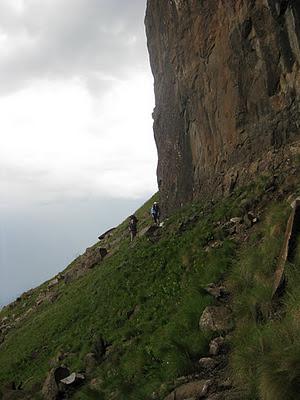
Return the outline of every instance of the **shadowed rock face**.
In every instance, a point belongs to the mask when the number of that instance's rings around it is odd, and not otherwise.
[[[159,159],[157,171],[163,206],[167,211],[188,201],[229,191],[237,184],[243,184],[253,176],[266,170],[274,168],[274,156],[280,164],[279,153],[289,144],[300,139],[299,119],[300,113],[299,103],[300,83],[300,0],[147,0],[146,27],[151,65],[155,81],[156,107],[154,111],[154,130]]]

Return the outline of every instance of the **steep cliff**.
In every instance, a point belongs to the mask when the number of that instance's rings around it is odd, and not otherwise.
[[[169,210],[191,200],[228,192],[237,184],[243,184],[254,176],[266,170],[277,170],[298,148],[289,146],[300,138],[299,118],[300,70],[300,1],[294,0],[147,0],[146,27],[151,65],[155,80],[156,107],[154,113],[154,132],[159,154],[158,171],[158,182],[165,209]]]

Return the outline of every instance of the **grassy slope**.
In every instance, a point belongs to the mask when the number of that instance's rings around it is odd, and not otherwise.
[[[294,267],[290,268],[290,274],[294,283],[285,297],[283,306],[287,311],[283,320],[276,320],[270,298],[271,279],[288,215],[288,205],[283,202],[277,202],[275,208],[264,194],[265,181],[238,192],[214,206],[192,205],[173,215],[166,223],[159,242],[152,243],[144,237],[137,240],[132,247],[126,235],[117,252],[85,276],[67,286],[62,282],[59,289],[62,295],[56,303],[42,306],[16,330],[11,332],[0,349],[0,382],[17,381],[27,381],[27,388],[43,381],[49,368],[49,361],[61,351],[69,353],[64,362],[73,370],[84,370],[84,356],[93,349],[96,338],[100,336],[112,344],[109,357],[94,371],[93,377],[97,378],[94,392],[85,388],[76,395],[76,399],[113,398],[112,393],[119,399],[148,399],[153,392],[159,392],[157,397],[162,399],[176,377],[193,371],[200,356],[206,354],[209,337],[198,330],[198,323],[201,313],[211,300],[203,290],[204,285],[226,278],[234,294],[234,311],[239,324],[233,337],[232,371],[236,381],[248,388],[249,399],[261,398],[267,400],[291,399],[296,381],[300,375],[298,356],[300,343],[297,317],[300,303],[299,288],[300,283],[299,274]],[[243,204],[254,204],[258,198],[266,207],[265,220],[252,233],[249,244],[244,245],[235,241],[222,230],[217,223],[243,214]],[[291,382],[289,389],[290,397],[269,395],[277,390],[279,379]],[[152,198],[137,214],[142,226],[149,223],[148,211]],[[201,216],[197,224],[190,224],[184,232],[178,233],[180,224],[195,215]],[[20,303],[15,310],[7,310],[0,315],[0,319],[7,313],[21,313],[30,306],[30,302],[23,308]],[[213,238],[221,241],[221,247],[204,250]],[[126,223],[122,223],[115,233],[114,237],[126,234]],[[284,367],[275,369],[269,366],[280,364],[281,359],[285,360]]]

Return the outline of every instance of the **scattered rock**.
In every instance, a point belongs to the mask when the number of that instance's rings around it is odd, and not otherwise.
[[[216,356],[220,354],[224,348],[225,344],[225,339],[222,337],[217,337],[210,342],[209,347],[209,354],[213,356]]]
[[[225,306],[210,306],[206,307],[200,319],[199,325],[200,329],[204,331],[225,332],[232,330],[234,326],[233,321],[231,310]]]
[[[201,381],[196,381],[185,384],[177,388],[166,397],[165,400],[184,400],[193,399],[191,398],[199,399],[205,397],[208,393],[209,388],[211,387],[213,382],[210,380],[199,380]]]

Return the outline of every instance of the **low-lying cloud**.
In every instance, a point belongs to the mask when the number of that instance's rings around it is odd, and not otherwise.
[[[0,5],[0,181],[0,295],[3,302],[58,271],[99,232],[132,212],[138,203],[156,190],[156,151],[153,138],[151,113],[154,105],[152,76],[149,67],[143,21],[146,0],[1,0]],[[80,208],[80,219],[75,218]]]

